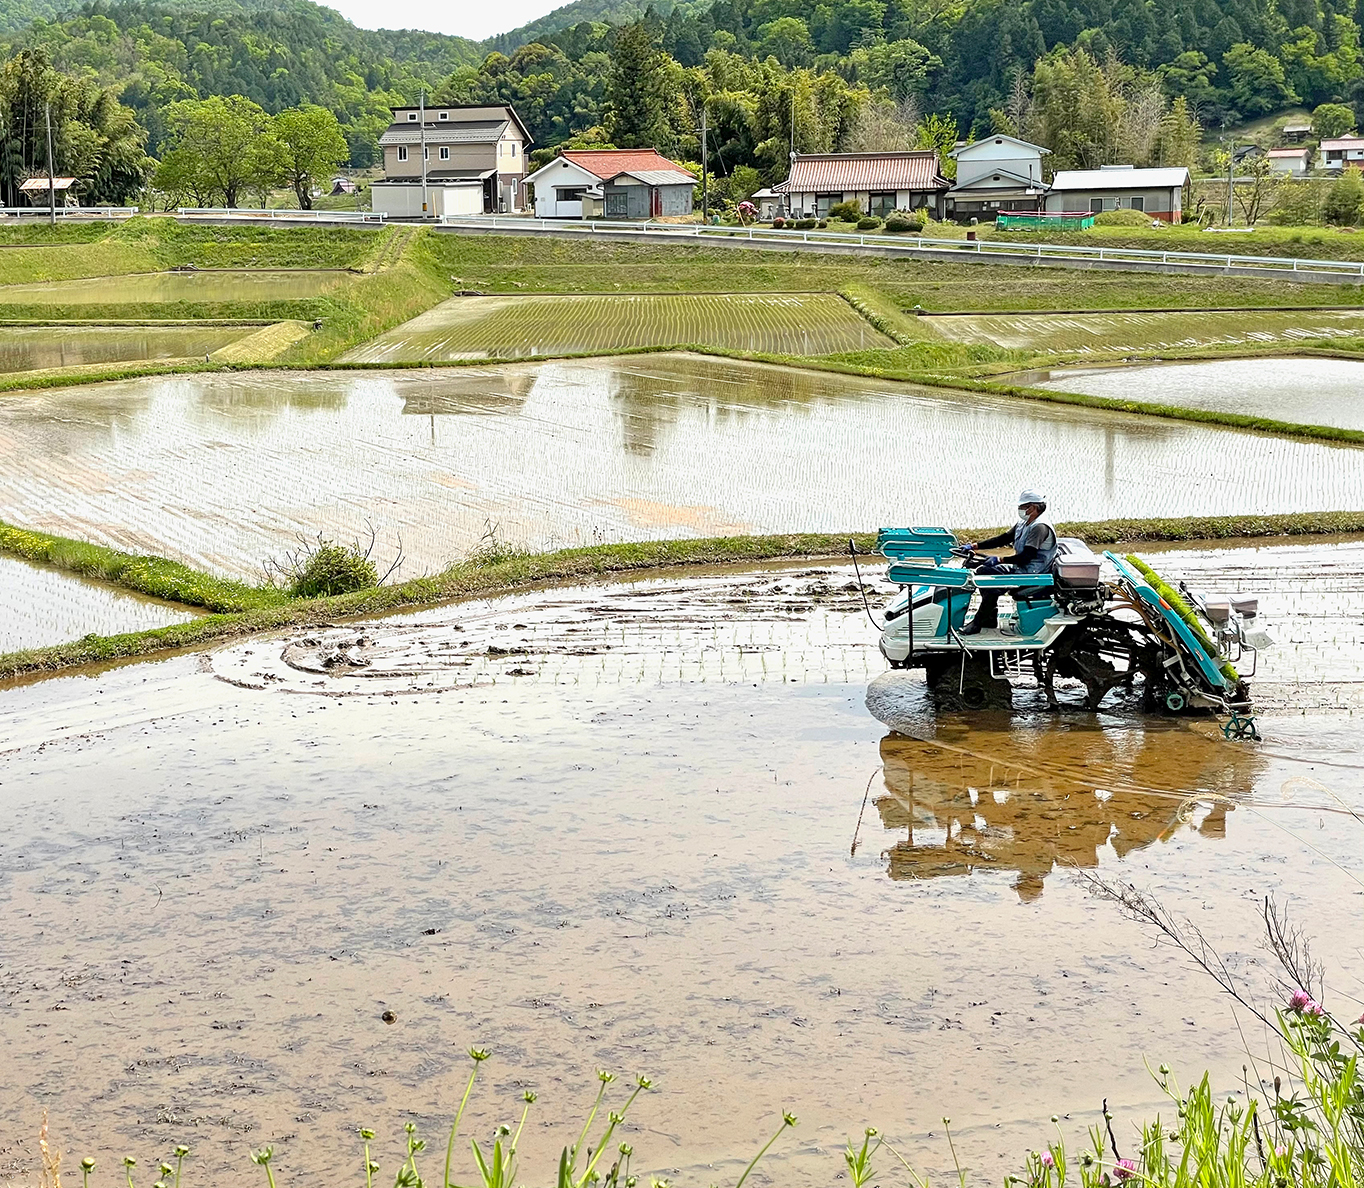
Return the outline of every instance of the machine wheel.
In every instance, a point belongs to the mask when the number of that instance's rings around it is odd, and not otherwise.
[[[1131,688],[1137,674],[1145,674],[1149,685],[1153,668],[1158,671],[1158,660],[1147,654],[1150,650],[1135,640],[1130,625],[1112,620],[1092,619],[1068,629],[1045,656],[1038,659],[1039,680],[1053,709],[1061,705],[1054,688],[1057,677],[1082,681],[1086,690],[1083,706],[1090,711],[1097,710],[1108,693],[1119,686]]]
[[[932,658],[925,666],[926,678],[936,710],[948,712],[991,710],[1006,710],[1012,708],[1012,687],[1007,680],[991,677],[988,657],[967,655],[963,669],[962,656]]]
[[[1163,701],[1164,706],[1167,711],[1171,713],[1180,713],[1185,709],[1187,702],[1185,695],[1181,692],[1177,690],[1171,690],[1165,694]]]

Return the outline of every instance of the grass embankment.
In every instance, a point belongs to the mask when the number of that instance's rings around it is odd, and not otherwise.
[[[142,593],[219,612],[187,623],[115,636],[89,636],[69,643],[0,656],[0,679],[205,645],[229,638],[291,626],[322,623],[345,617],[384,614],[466,597],[498,595],[541,583],[583,582],[611,574],[683,566],[766,561],[785,558],[835,559],[846,554],[849,535],[824,533],[690,539],[603,545],[538,554],[514,554],[499,560],[472,559],[458,562],[438,575],[328,598],[292,599],[280,590],[227,581],[158,557],[139,557],[79,541],[32,532],[0,523],[0,550],[118,584]],[[1061,534],[1079,536],[1096,545],[1364,533],[1363,511],[1241,517],[1237,516],[1065,523],[1057,526]],[[851,534],[861,554],[875,548],[875,533]],[[957,530],[967,540],[999,530],[995,527]]]
[[[127,553],[84,541],[31,531],[0,522],[0,552],[121,586],[160,599],[221,612],[238,613],[288,601],[282,592],[266,587],[257,587],[207,574],[167,558]]]

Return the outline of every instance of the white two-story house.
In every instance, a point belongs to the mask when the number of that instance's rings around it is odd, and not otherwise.
[[[526,152],[533,141],[511,105],[438,105],[393,109],[393,122],[378,140],[384,155],[384,179],[371,184],[372,209],[395,218],[417,218],[461,214],[505,213],[523,210],[525,203]]]
[[[1050,150],[1008,135],[996,134],[956,148],[951,155],[957,162],[957,178],[946,196],[949,216],[959,218],[975,217],[992,219],[1000,211],[1041,211],[1048,186],[1044,180],[1042,159]]]

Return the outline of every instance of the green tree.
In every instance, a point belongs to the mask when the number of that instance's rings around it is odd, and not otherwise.
[[[915,148],[920,149],[933,149],[938,157],[939,169],[943,176],[949,179],[956,178],[956,160],[950,155],[958,140],[957,124],[953,119],[934,113],[926,116],[919,122],[915,134]]]
[[[270,121],[261,106],[239,95],[176,102],[166,112],[172,147],[163,158],[154,183],[163,192],[183,191],[193,194],[197,203],[210,206],[218,198],[227,207],[237,207],[239,198],[262,176],[264,164],[274,165],[274,153],[261,150],[274,146],[258,144]]]
[[[1241,114],[1251,116],[1273,111],[1297,102],[1298,96],[1287,83],[1283,63],[1272,54],[1247,42],[1239,42],[1228,49],[1222,59],[1233,103]]]
[[[329,111],[317,105],[305,105],[298,108],[288,109],[273,118],[270,129],[274,143],[273,150],[282,180],[294,190],[300,209],[312,210],[314,188],[329,180],[330,176],[349,156],[348,146],[336,117]]]
[[[1326,103],[1317,106],[1312,113],[1312,128],[1314,135],[1322,139],[1341,137],[1354,131],[1356,127],[1356,118],[1353,109],[1346,105],[1334,103]]]
[[[759,27],[758,33],[760,40],[756,48],[760,57],[773,56],[784,66],[791,67],[809,66],[815,55],[815,46],[805,22],[795,17],[785,16]]]
[[[1328,223],[1350,227],[1356,223],[1364,205],[1364,183],[1358,170],[1346,167],[1340,177],[1330,185],[1322,205],[1323,216]]]
[[[1168,92],[1184,97],[1195,107],[1215,102],[1218,95],[1214,81],[1218,68],[1208,60],[1205,54],[1196,50],[1189,50],[1180,53],[1170,62],[1160,66],[1157,72]]]
[[[643,21],[618,29],[611,57],[606,99],[606,129],[611,140],[620,147],[649,147],[667,151],[671,146],[672,135],[668,117],[667,77],[664,58]]]
[[[1153,163],[1160,166],[1182,166],[1192,169],[1195,165],[1202,136],[1202,129],[1198,121],[1192,114],[1188,103],[1183,95],[1176,97],[1162,118],[1159,126]]]
[[[1104,69],[1085,49],[1061,50],[1038,62],[1034,72],[1032,103],[1028,123],[1031,136],[1052,152],[1051,166],[1055,169],[1092,168],[1116,162],[1125,106],[1124,81],[1117,69]]]

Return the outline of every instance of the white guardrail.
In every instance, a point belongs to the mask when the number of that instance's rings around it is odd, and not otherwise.
[[[1065,260],[1091,259],[1101,261],[1232,268],[1274,269],[1285,272],[1328,272],[1364,278],[1364,261],[1319,260],[1302,258],[1253,256],[1230,253],[1205,253],[982,240],[938,239],[906,234],[891,235],[811,230],[775,230],[764,227],[741,228],[707,225],[565,219],[540,219],[521,216],[483,216],[443,216],[436,221],[441,226],[550,232],[643,232],[662,238],[735,238],[776,243],[802,242],[926,251],[947,251],[983,255]]]
[[[0,216],[45,219],[49,219],[54,212],[58,218],[86,217],[106,219],[131,217],[139,213],[139,207],[119,207],[105,206],[83,207],[70,207],[56,206],[55,212],[44,206],[36,207],[0,207]]]
[[[255,220],[265,220],[352,223],[385,223],[387,214],[370,212],[285,209],[203,208],[180,207],[176,211],[177,216],[186,217],[239,218]]]

